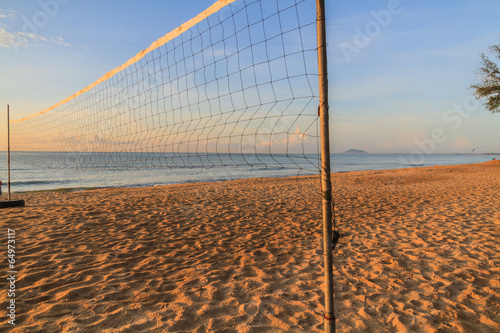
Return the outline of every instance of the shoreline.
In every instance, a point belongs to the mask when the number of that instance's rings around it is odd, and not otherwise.
[[[202,181],[198,182],[196,181],[165,184],[125,186],[92,187],[76,187],[60,188],[40,190],[18,191],[13,191],[12,194],[46,193],[55,192],[74,192],[98,190],[106,189],[147,188],[160,187],[176,185],[199,184],[224,182],[229,181],[249,179],[295,178],[302,177],[319,177],[319,174],[301,175],[299,174],[295,176],[281,176],[259,177],[253,177],[229,179],[206,181]],[[356,172],[367,172],[390,171],[400,172],[401,170],[416,169],[440,167],[459,166],[464,166],[488,163],[492,161],[485,161],[485,162],[462,164],[453,164],[445,165],[425,166],[417,165],[408,167],[389,169],[359,170],[345,171],[331,172],[332,177],[338,174],[344,174]],[[468,155],[466,154],[447,154],[450,155]],[[3,191],[3,196],[7,192]],[[5,188],[8,184],[4,184]],[[439,155],[445,155],[444,153]]]
[[[323,332],[323,292],[321,199],[318,176],[299,176],[288,178],[254,178],[219,182],[179,184],[140,188],[111,188],[72,192],[26,193],[26,207],[1,210],[0,227],[16,231],[16,300],[19,304],[14,332],[32,331],[173,332],[226,331],[231,332]],[[500,329],[497,318],[500,311],[500,209],[500,160],[474,164],[336,173],[332,177],[338,226],[342,236],[334,252],[334,276],[335,310],[338,331],[491,332]],[[8,296],[0,292],[0,303],[6,304]],[[0,325],[8,325],[6,316]]]

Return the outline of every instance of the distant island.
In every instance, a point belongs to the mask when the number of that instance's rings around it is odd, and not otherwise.
[[[365,154],[368,152],[362,151],[364,150],[354,149],[350,149],[346,151],[343,153],[350,154]]]

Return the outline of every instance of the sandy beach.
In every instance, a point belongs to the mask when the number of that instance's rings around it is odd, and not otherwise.
[[[1,332],[323,332],[323,305],[322,228],[319,177],[307,176],[289,178],[249,179],[232,181],[137,188],[104,189],[74,192],[47,192],[16,194],[26,201],[26,207],[0,210],[2,237]],[[481,164],[333,174],[332,179],[341,239],[334,252],[335,309],[338,332],[500,332],[500,160]],[[7,229],[15,230],[15,297],[8,297]],[[15,326],[8,323],[6,308],[15,299]]]

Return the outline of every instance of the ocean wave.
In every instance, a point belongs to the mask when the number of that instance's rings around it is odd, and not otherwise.
[[[23,181],[13,181],[12,180],[11,185],[16,186],[21,186],[40,185],[47,185],[64,184],[68,184],[69,182],[70,181],[56,180],[25,180]]]

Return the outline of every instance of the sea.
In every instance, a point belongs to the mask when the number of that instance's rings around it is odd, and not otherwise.
[[[59,190],[74,191],[97,188],[122,187],[140,187],[184,183],[223,181],[237,179],[263,177],[293,177],[303,175],[314,175],[319,173],[318,160],[318,155],[305,155],[300,159],[291,160],[288,155],[253,155],[249,156],[237,155],[231,156],[231,164],[224,166],[219,166],[215,163],[206,163],[190,164],[175,163],[167,165],[157,165],[153,167],[143,167],[139,164],[131,167],[125,167],[119,165],[103,168],[72,169],[64,167],[59,168],[57,159],[63,157],[64,153],[59,153],[59,157],[52,157],[52,164],[37,163],[35,155],[32,160],[34,164],[25,164],[19,160],[30,160],[29,158],[17,159],[14,152],[11,156],[11,191],[14,193],[32,191],[50,191]],[[494,155],[428,154],[331,154],[332,172],[336,173],[366,170],[377,170],[422,167],[440,165],[450,165],[480,163],[500,158]],[[0,152],[0,179],[3,183],[2,190],[7,192],[7,152]],[[209,157],[207,161],[215,156]]]

